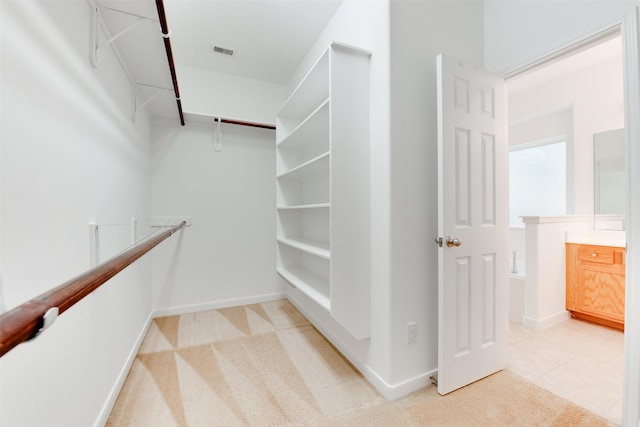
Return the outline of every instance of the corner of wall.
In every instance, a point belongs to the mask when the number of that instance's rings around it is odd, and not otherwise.
[[[483,2],[467,1],[452,2],[440,1],[428,2],[392,1],[390,14],[391,96],[390,108],[391,120],[391,194],[391,272],[390,301],[393,301],[391,317],[392,355],[392,380],[401,383],[408,378],[423,377],[437,366],[438,330],[438,251],[431,239],[437,234],[438,196],[436,73],[436,55],[443,53],[479,65],[484,63]],[[417,322],[418,345],[407,345],[407,324]]]
[[[105,426],[110,414],[131,368],[132,367],[138,352],[147,333],[154,317],[152,313],[149,313],[149,315],[136,339],[132,348],[120,372],[116,378],[113,386],[98,416],[94,426]]]

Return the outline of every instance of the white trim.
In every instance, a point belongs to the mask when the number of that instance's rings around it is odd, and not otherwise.
[[[540,319],[534,319],[523,315],[523,324],[525,328],[536,330],[543,330],[561,323],[569,319],[570,317],[569,312],[563,311],[547,317]]]
[[[508,126],[513,127],[552,116],[562,114],[567,112],[571,113],[573,109],[573,105],[566,105],[555,108],[546,110],[545,112],[536,114],[531,114],[509,121]],[[511,95],[511,93],[508,94]]]
[[[280,292],[276,293],[248,297],[214,301],[206,303],[193,304],[159,309],[155,309],[152,313],[154,318],[159,317],[184,314],[210,310],[260,303],[279,299],[283,299],[287,296],[285,292]]]
[[[373,368],[356,356],[356,354],[350,350],[350,346],[345,343],[334,333],[316,316],[310,311],[306,309],[305,305],[298,301],[294,295],[288,293],[287,298],[314,326],[319,332],[333,344],[376,389],[388,400],[395,400],[427,386],[431,384],[430,376],[436,374],[437,369],[431,370],[393,385],[384,380]]]
[[[352,50],[364,55],[368,56],[372,56],[373,52],[370,50],[358,47],[355,46],[351,44],[338,41],[333,41],[330,45],[331,47]]]
[[[539,224],[558,223],[581,222],[589,222],[593,219],[591,215],[562,215],[558,216],[521,216],[523,224]]]
[[[509,152],[539,147],[552,144],[561,143],[565,143],[566,145],[567,140],[566,135],[557,135],[555,136],[541,139],[522,143],[518,144],[510,145],[508,147]]]
[[[595,43],[603,42],[612,38],[618,35],[629,13],[609,19],[598,26],[582,33],[576,35],[557,44],[551,48],[533,55],[518,64],[506,67],[497,72],[507,80],[527,73],[555,62],[570,54],[574,54],[589,48]]]
[[[96,427],[105,425],[109,417],[130,370],[135,360],[141,345],[145,337],[153,319],[152,313],[149,313],[148,317],[135,342],[111,390],[107,399],[104,404],[94,425]]]
[[[636,7],[622,22],[623,66],[625,98],[625,125],[627,141],[627,193],[628,197],[627,210],[627,228],[626,235],[627,243],[625,321],[623,407],[622,416],[623,426],[638,425],[640,421],[640,285],[640,229],[640,63],[640,46],[639,33],[640,7]]]
[[[412,377],[394,385],[391,385],[378,376],[374,371],[370,370],[370,375],[375,375],[378,379],[378,383],[372,383],[386,399],[392,401],[406,396],[412,393],[430,385],[433,384],[431,379],[433,376],[437,376],[437,369],[433,369],[417,376]],[[368,379],[367,375],[363,374]]]

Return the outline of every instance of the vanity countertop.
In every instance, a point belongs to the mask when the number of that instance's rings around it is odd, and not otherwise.
[[[570,243],[585,244],[603,246],[622,247],[626,247],[626,237],[624,231],[587,230],[589,231],[567,231],[565,242]]]

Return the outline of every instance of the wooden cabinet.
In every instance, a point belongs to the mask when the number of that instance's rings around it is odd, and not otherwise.
[[[277,273],[312,301],[330,313],[332,317],[354,337],[360,339],[370,337],[370,212],[369,127],[369,70],[370,52],[332,42],[288,99],[276,118],[277,254]]]
[[[624,328],[625,291],[625,249],[621,247],[604,246],[570,243],[566,243],[566,308],[575,317],[622,329]]]

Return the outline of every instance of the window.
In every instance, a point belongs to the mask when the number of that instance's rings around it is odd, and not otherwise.
[[[510,216],[510,226],[522,226],[521,216],[550,216],[566,214],[566,144],[564,139],[555,139],[551,142],[547,141],[519,145],[511,147],[509,152]]]

